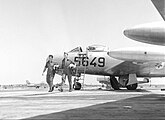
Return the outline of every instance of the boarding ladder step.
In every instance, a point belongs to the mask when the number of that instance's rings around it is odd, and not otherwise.
[[[88,56],[87,52],[88,51],[84,52],[79,52],[78,55],[78,59],[80,62],[80,66],[82,66],[82,60],[86,59],[88,57],[87,54]],[[79,78],[78,76],[78,80],[82,80],[83,81],[82,84],[82,90],[84,87],[84,82],[86,71],[86,65],[85,67],[84,65],[83,70],[81,70],[82,72],[80,76]],[[77,67],[76,70],[76,75],[80,74],[78,73],[79,71],[79,67]]]

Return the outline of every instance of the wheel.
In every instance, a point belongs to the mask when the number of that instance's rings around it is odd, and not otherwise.
[[[136,82],[135,84],[132,84],[125,87],[129,90],[136,90],[136,89],[138,85]]]
[[[111,85],[114,90],[119,90],[120,88],[119,89],[119,84],[117,80],[114,76],[111,76],[110,79]]]
[[[74,90],[80,90],[81,88],[81,83],[77,82],[74,84],[73,85]]]

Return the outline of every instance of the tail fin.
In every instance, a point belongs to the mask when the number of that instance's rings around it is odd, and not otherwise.
[[[30,83],[27,79],[26,82],[27,84],[31,84]]]
[[[154,5],[164,20],[165,22],[165,0],[151,0]]]

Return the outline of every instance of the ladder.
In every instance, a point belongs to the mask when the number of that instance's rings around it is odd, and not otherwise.
[[[82,83],[82,89],[84,89],[84,82],[86,71],[86,64],[84,67],[82,64],[83,62],[82,61],[87,59],[88,53],[87,55],[87,51],[85,52],[79,52],[78,55],[78,60],[80,64],[81,65],[77,67],[76,68],[76,74],[75,79],[76,81],[75,82],[80,80],[84,81]],[[82,72],[81,70],[81,74],[79,74],[80,70],[79,72],[79,67],[81,68],[82,66],[83,70]]]

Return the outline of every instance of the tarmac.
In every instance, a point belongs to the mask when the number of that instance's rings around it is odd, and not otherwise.
[[[116,91],[112,90],[99,89],[96,87],[92,88],[87,88],[83,90],[77,91],[68,92],[68,89],[64,89],[64,92],[59,92],[57,89],[52,92],[47,92],[47,89],[35,89],[29,88],[31,89],[15,90],[0,90],[0,119],[24,119],[28,120],[35,119],[46,119],[44,120],[52,119],[56,120],[60,119],[65,120],[63,119],[70,120],[79,120],[90,119],[94,120],[98,119],[100,120],[115,119],[132,119],[130,120],[137,119],[151,119],[149,120],[156,119],[165,119],[165,91],[161,91],[161,89],[152,89],[138,88],[137,90],[131,91],[125,89]]]

